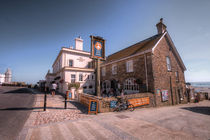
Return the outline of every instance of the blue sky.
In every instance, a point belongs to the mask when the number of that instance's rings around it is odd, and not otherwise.
[[[35,83],[39,80],[44,79],[45,75],[52,65],[62,46],[68,47],[74,45],[74,39],[80,35],[84,41],[84,49],[90,52],[90,35],[94,35],[101,36],[106,39],[106,55],[109,55],[117,51],[151,36],[157,34],[156,24],[162,16],[170,35],[187,68],[185,75],[186,81],[190,82],[201,81],[210,81],[210,17],[210,1],[206,0],[199,1],[197,0],[178,0],[174,1],[160,0],[159,1],[153,0],[104,0],[62,0],[58,1],[50,0],[41,1],[37,0],[32,1],[24,0],[12,0],[8,1],[4,0],[0,0],[0,73],[4,73],[9,66],[13,73],[13,81],[24,81],[27,83]]]

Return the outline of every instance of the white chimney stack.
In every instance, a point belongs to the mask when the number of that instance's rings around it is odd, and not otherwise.
[[[75,39],[75,49],[78,50],[83,50],[83,41],[80,36],[79,37]]]

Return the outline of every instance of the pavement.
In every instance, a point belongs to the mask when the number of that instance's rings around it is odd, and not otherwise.
[[[61,140],[67,140],[71,139],[80,140],[85,140],[89,139],[94,140],[102,139],[117,140],[130,140],[145,139],[143,140],[152,139],[169,140],[173,139],[178,140],[202,140],[202,139],[206,140],[210,139],[210,101],[206,100],[198,103],[183,104],[174,106],[170,106],[154,108],[138,108],[132,112],[127,111],[121,112],[100,113],[97,115],[87,115],[86,109],[84,106],[80,106],[74,102],[68,102],[68,109],[62,109],[63,104],[62,102],[63,98],[59,95],[53,97],[49,96],[47,106],[47,110],[45,113],[41,107],[43,104],[43,95],[38,94],[36,101],[36,107],[39,109],[35,109],[36,112],[32,112],[22,131],[17,139],[24,140]]]
[[[28,118],[32,109],[34,101],[34,96],[30,90],[26,88],[20,87],[6,87],[0,86],[0,140],[12,140],[16,138],[20,132]]]

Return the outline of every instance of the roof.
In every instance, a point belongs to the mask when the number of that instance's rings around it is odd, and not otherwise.
[[[173,52],[184,72],[186,69],[186,68],[175,46],[170,36],[167,31],[164,33],[155,35],[151,37],[137,43],[127,48],[121,50],[107,57],[105,64],[113,63],[113,62],[121,60],[127,58],[131,56],[133,56],[144,53],[144,52],[148,52],[148,51],[152,50],[152,53],[156,47],[159,43],[163,37],[167,37],[166,38],[169,42],[170,43],[173,50]]]
[[[155,35],[151,37],[137,43],[128,47],[128,48],[123,49],[107,57],[106,63],[108,63],[112,61],[119,60],[119,59],[131,56],[141,52],[143,52],[147,50],[151,50],[159,40],[161,38],[162,34],[158,34],[156,35]]]

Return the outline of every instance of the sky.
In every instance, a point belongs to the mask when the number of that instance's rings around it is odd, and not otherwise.
[[[79,36],[84,40],[84,51],[90,51],[90,35],[101,36],[106,40],[106,56],[154,35],[158,33],[155,25],[159,22],[160,18],[163,18],[163,21],[187,69],[185,72],[185,78],[187,82],[201,82],[210,81],[210,1],[206,0],[177,0],[175,1],[161,0],[86,0],[0,0],[0,73],[4,73],[8,67],[12,70],[12,81],[22,81],[29,84],[33,84],[44,78],[48,70],[52,69],[52,65],[60,50],[63,46],[67,47],[76,45],[74,39]]]

